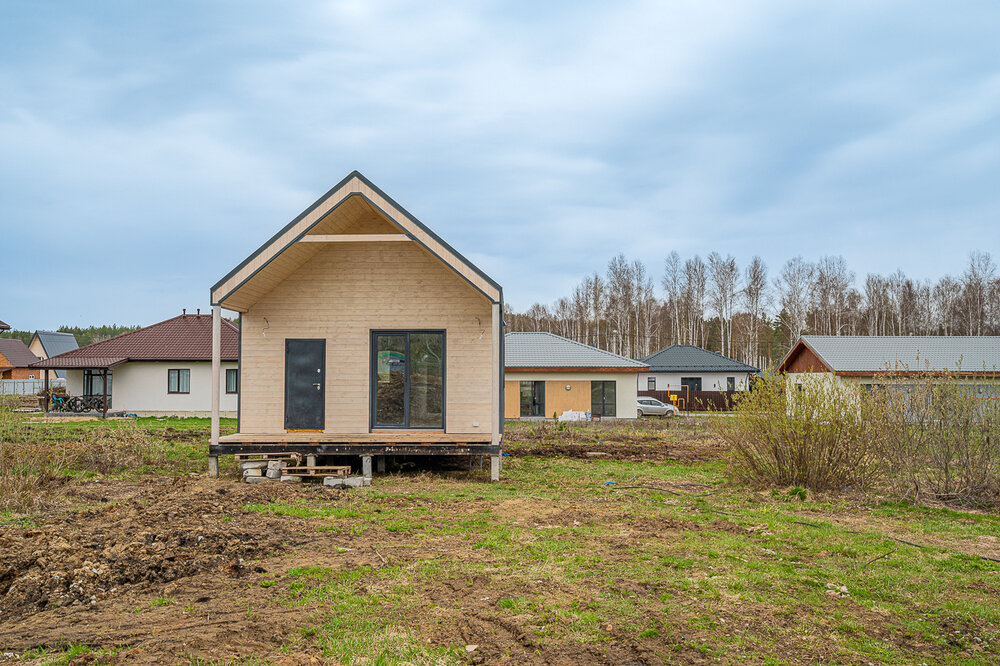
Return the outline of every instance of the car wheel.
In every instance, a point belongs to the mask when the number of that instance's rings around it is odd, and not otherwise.
[[[643,415],[643,411],[640,409],[638,409],[637,412],[637,417],[641,418]]]

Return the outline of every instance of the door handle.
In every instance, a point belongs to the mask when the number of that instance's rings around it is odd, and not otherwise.
[[[314,386],[319,390],[321,387],[322,386],[321,383],[314,383],[313,386]]]

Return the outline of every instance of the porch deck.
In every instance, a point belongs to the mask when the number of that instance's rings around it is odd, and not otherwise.
[[[490,433],[444,433],[435,431],[388,430],[360,433],[290,432],[280,433],[237,433],[220,437],[217,445],[210,446],[209,455],[227,455],[253,453],[294,452],[311,454],[372,455],[499,455],[501,446],[493,445]]]

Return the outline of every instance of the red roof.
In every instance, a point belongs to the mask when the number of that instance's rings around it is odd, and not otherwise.
[[[24,368],[28,367],[39,360],[19,338],[0,338],[0,352],[12,365],[4,367]]]
[[[128,361],[212,361],[212,318],[210,314],[184,314],[165,321],[61,354],[31,365],[38,368],[95,368],[112,367]],[[236,361],[238,354],[238,327],[230,321],[223,318],[221,328],[221,361]]]

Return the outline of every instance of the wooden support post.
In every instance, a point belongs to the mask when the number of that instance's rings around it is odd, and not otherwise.
[[[500,477],[501,465],[501,455],[492,455],[491,458],[491,482],[498,482]]]
[[[377,457],[376,465],[376,469],[379,474],[384,474],[386,471],[386,455],[382,455]]]
[[[44,371],[44,412],[48,414],[50,402],[50,392],[49,373],[49,369],[46,368]]]
[[[102,399],[102,418],[106,419],[108,408],[108,394],[107,390],[108,374],[108,369],[105,367],[102,371],[102,390],[103,394]]]
[[[211,426],[210,441],[212,446],[218,446],[220,437],[220,407],[221,355],[221,306],[215,305],[212,310],[212,377],[211,400]],[[209,456],[209,476],[216,479],[219,473],[218,456]]]
[[[362,473],[365,478],[372,478],[372,456],[362,456]]]
[[[313,467],[317,466],[317,458],[316,454],[306,454],[306,467]]]

